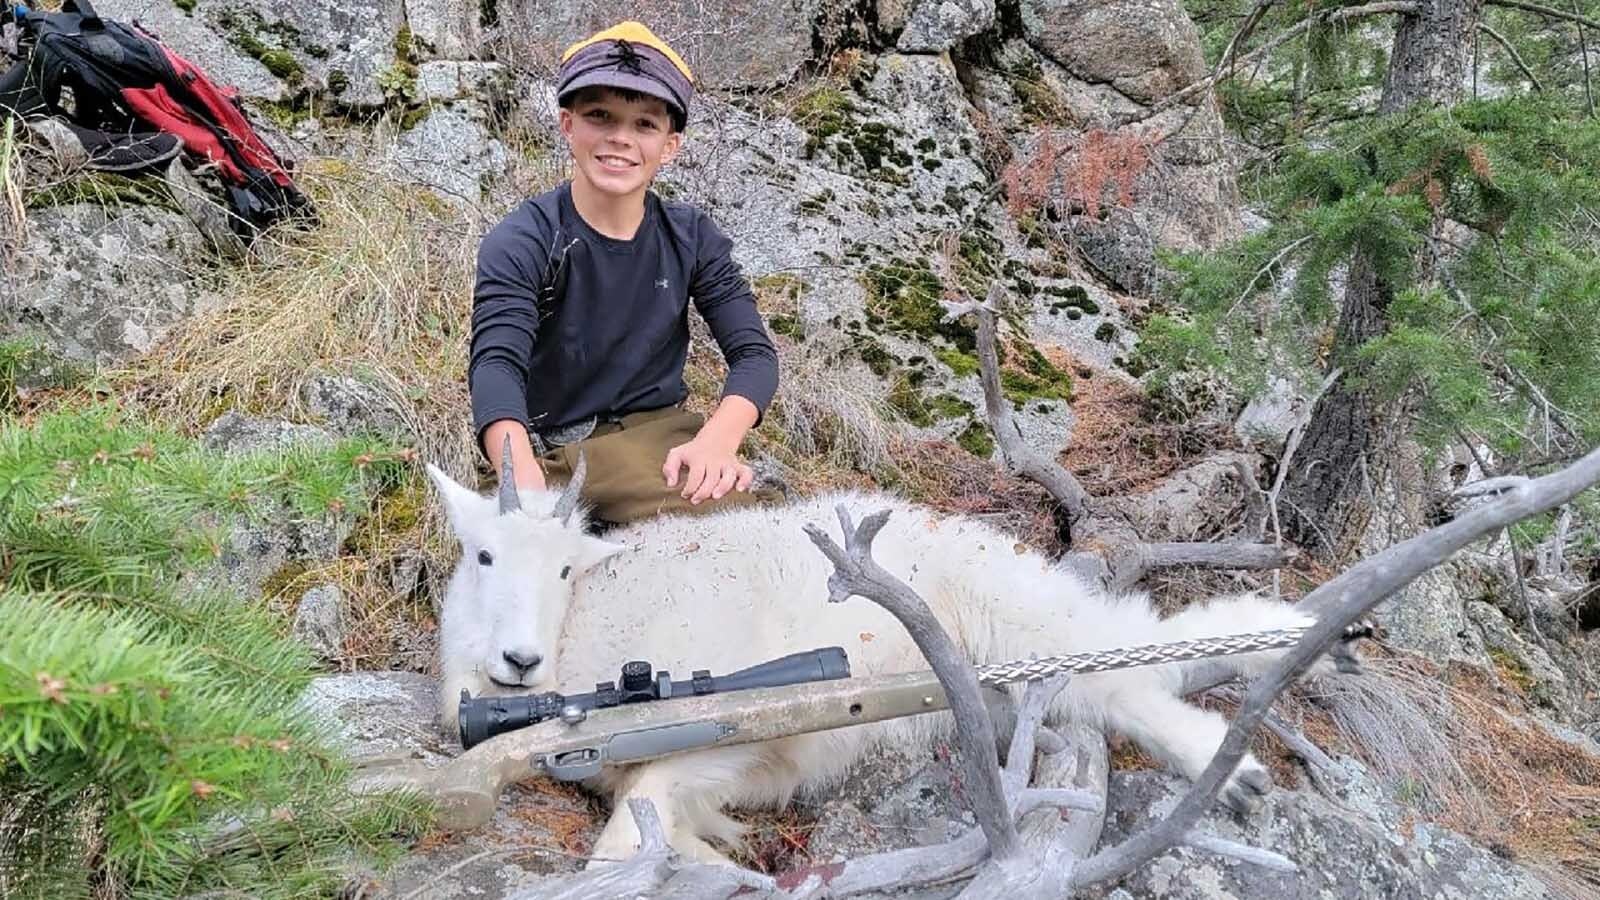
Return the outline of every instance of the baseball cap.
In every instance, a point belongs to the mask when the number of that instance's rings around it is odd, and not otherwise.
[[[671,108],[680,128],[686,119],[693,92],[693,75],[679,55],[642,23],[630,20],[608,28],[570,46],[563,52],[557,82],[557,102],[564,105],[572,94],[586,87],[597,86],[630,90],[660,99]]]

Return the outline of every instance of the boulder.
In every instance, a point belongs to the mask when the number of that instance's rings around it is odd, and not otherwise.
[[[265,0],[206,0],[198,5],[194,14],[233,45],[241,56],[261,62],[293,91],[310,90],[341,106],[364,109],[382,105],[388,95],[403,93],[416,77],[411,68],[416,50],[402,0],[355,0],[333,4],[286,5]]]
[[[1143,105],[1152,103],[1207,75],[1197,30],[1179,0],[1022,0],[1020,8],[1024,33],[1028,42],[1082,81],[1108,84],[1127,98]]]
[[[1226,811],[1210,813],[1200,827],[1220,837],[1279,853],[1297,864],[1299,872],[1286,873],[1187,848],[1168,852],[1116,884],[1102,886],[1082,893],[1093,900],[1155,896],[1184,900],[1242,900],[1266,897],[1354,900],[1504,898],[1508,900],[1540,900],[1557,896],[1530,872],[1446,829],[1423,823],[1393,830],[1346,807],[1309,791],[1280,791],[1270,794],[1263,808],[1242,821]],[[1111,775],[1103,846],[1115,845],[1170,813],[1187,790],[1186,781],[1156,772],[1125,772]]]
[[[411,434],[399,404],[377,387],[354,377],[318,373],[307,379],[300,389],[301,401],[312,416],[324,423],[331,432],[339,437],[376,436],[391,441],[405,441]]]
[[[297,605],[293,620],[292,633],[324,658],[331,659],[341,655],[346,634],[343,593],[336,585],[328,584],[312,588],[303,594]]]
[[[474,102],[462,101],[437,106],[412,128],[401,135],[389,151],[389,159],[397,174],[434,192],[447,201],[467,205],[476,205],[495,180],[505,174],[509,161],[507,149],[490,131],[487,111]]]
[[[32,210],[12,283],[16,288],[14,299],[0,307],[0,330],[33,334],[46,349],[65,360],[92,365],[113,365],[148,351],[172,326],[204,307],[207,297],[192,277],[206,266],[206,241],[185,216],[161,207],[84,202]]]
[[[911,8],[909,16],[896,44],[896,48],[902,52],[942,52],[950,49],[993,26],[996,13],[995,0],[921,0]]]
[[[482,10],[487,5],[478,0],[407,0],[404,6],[406,21],[420,52],[444,59],[465,59],[475,56],[481,48],[483,39],[482,28]]]
[[[258,452],[277,452],[300,446],[323,448],[331,447],[335,440],[327,430],[314,425],[291,423],[286,421],[247,415],[236,410],[230,410],[213,421],[202,434],[202,445],[207,449],[230,454],[244,454]]]
[[[828,5],[824,0],[771,0],[754,7],[739,0],[711,0],[690,5],[664,4],[652,8],[644,20],[653,31],[670,42],[691,69],[701,89],[728,90],[775,87],[791,80],[810,59],[817,23]],[[518,23],[514,32],[503,29],[497,42],[496,59],[515,58],[529,68],[553,71],[566,47],[625,18],[606,5],[570,3],[565,0],[499,0],[497,8],[500,21]]]

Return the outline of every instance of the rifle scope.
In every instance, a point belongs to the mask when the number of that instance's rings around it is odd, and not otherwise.
[[[638,659],[623,664],[619,682],[599,682],[594,692],[566,695],[554,691],[537,694],[471,698],[463,689],[458,707],[459,735],[463,748],[469,748],[496,735],[560,716],[578,722],[588,711],[631,703],[845,678],[850,676],[848,657],[842,647],[835,646],[796,653],[721,676],[712,676],[709,670],[696,670],[690,679],[673,682],[667,670],[657,671],[652,679],[650,662]]]

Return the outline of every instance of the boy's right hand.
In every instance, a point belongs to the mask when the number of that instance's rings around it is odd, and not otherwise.
[[[525,426],[519,421],[512,419],[502,419],[491,423],[484,431],[484,448],[498,473],[506,436],[510,437],[515,484],[519,490],[544,490],[546,486],[541,465],[535,456]]]

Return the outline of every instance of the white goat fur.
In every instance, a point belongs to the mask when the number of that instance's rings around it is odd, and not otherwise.
[[[659,517],[613,531],[602,540],[582,533],[582,509],[564,526],[548,516],[556,494],[524,491],[521,512],[499,516],[494,498],[480,497],[431,467],[465,551],[445,598],[441,629],[442,721],[454,733],[458,695],[508,694],[485,676],[511,681],[499,659],[504,648],[534,651],[546,659],[525,681],[522,691],[581,690],[616,677],[621,662],[639,657],[682,678],[696,668],[725,673],[800,650],[837,645],[848,652],[853,676],[927,669],[927,664],[899,622],[861,596],[836,604],[826,602],[831,564],[801,530],[814,522],[842,543],[835,506],[842,502],[856,520],[887,506],[893,513],[873,544],[873,558],[919,593],[970,660],[981,663],[1304,625],[1311,621],[1286,605],[1249,596],[1222,600],[1160,620],[1142,595],[1114,599],[978,520],[942,516],[886,494],[834,493],[783,506],[737,509],[702,517]],[[624,800],[635,795],[653,800],[672,846],[694,859],[723,860],[704,838],[737,841],[740,829],[723,808],[784,806],[796,792],[826,790],[879,743],[908,751],[950,729],[949,713],[938,713],[762,743],[694,752],[608,772],[594,786],[611,794],[614,812],[593,852],[612,859],[630,856],[640,839]],[[1076,677],[1057,699],[1046,722],[1070,717],[1125,736],[1190,779],[1199,776],[1223,739],[1225,719],[1181,700],[1184,669],[1171,664]],[[1247,755],[1224,790],[1224,800],[1242,809],[1271,787],[1270,776]],[[1278,654],[1260,652],[1227,658],[1223,663],[1246,677],[1260,672]],[[495,557],[487,569],[475,559],[483,548]]]

